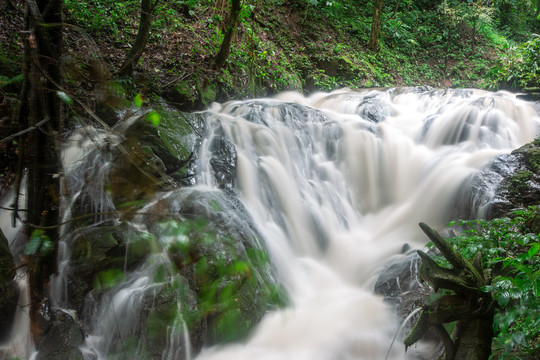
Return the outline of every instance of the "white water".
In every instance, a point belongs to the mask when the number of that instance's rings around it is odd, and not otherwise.
[[[198,155],[200,172],[193,193],[221,191],[212,174],[210,144],[214,136],[224,137],[234,144],[237,152],[237,193],[262,236],[291,302],[286,308],[268,313],[244,342],[204,349],[195,360],[247,359],[296,360],[385,359],[399,326],[390,308],[372,291],[377,274],[387,262],[399,258],[404,243],[420,249],[427,241],[417,225],[421,220],[436,228],[444,225],[467,178],[484,167],[497,155],[507,153],[533,139],[539,130],[540,119],[531,104],[515,99],[512,94],[475,91],[422,91],[415,89],[357,92],[345,89],[328,94],[322,93],[306,98],[294,93],[283,94],[275,98],[213,105],[206,113],[210,132]],[[88,297],[89,333],[81,350],[87,359],[111,359],[117,341],[125,341],[135,334],[145,335],[140,323],[141,309],[152,302],[163,283],[152,283],[153,269],[147,266],[127,274],[124,282],[97,301]],[[69,220],[71,207],[78,201],[91,207],[88,212],[103,212],[95,221],[116,223],[116,217],[107,214],[115,210],[110,195],[102,190],[107,182],[107,172],[115,164],[106,148],[116,146],[120,138],[97,132],[91,134],[92,142],[82,133],[95,131],[82,127],[72,140],[81,144],[68,148],[64,155],[69,195],[64,205],[64,218]],[[68,303],[67,283],[74,235],[66,225],[59,255],[59,274],[51,282],[52,301],[58,308]],[[162,359],[191,359],[193,354],[183,318],[179,317],[167,328]],[[401,333],[388,355],[388,359],[433,359],[429,345],[423,344],[405,354],[399,342]],[[163,235],[149,263],[155,266],[168,261],[165,249],[169,240]],[[150,209],[170,195],[170,212],[180,196],[191,196],[191,189],[186,194],[156,194],[156,199],[143,209]],[[129,225],[139,234],[148,234],[148,224],[133,222]],[[11,354],[24,357],[33,350],[29,347]],[[23,327],[21,339],[29,338]],[[94,147],[105,149],[103,153],[93,151]],[[243,215],[227,213],[230,218]],[[86,150],[73,152],[74,147]]]
[[[533,139],[538,130],[538,116],[532,107],[504,93],[494,94],[475,91],[413,93],[409,91],[361,92],[343,90],[328,94],[317,94],[309,98],[293,94],[284,94],[272,100],[262,100],[248,104],[234,102],[211,107],[210,123],[216,134],[223,134],[234,143],[238,152],[238,188],[240,196],[262,233],[292,300],[291,307],[268,314],[245,343],[205,349],[197,360],[246,359],[290,360],[384,359],[398,325],[381,298],[373,295],[373,282],[382,265],[398,255],[404,243],[421,248],[427,241],[416,226],[420,220],[436,227],[444,226],[458,190],[466,178],[484,166],[496,155],[506,153]],[[293,102],[321,110],[309,112],[280,111],[281,102]],[[395,344],[388,358],[400,359],[406,356],[402,347]],[[421,359],[423,348],[409,351],[410,359]],[[372,113],[383,114],[377,123],[367,120]],[[212,185],[211,177],[203,172],[203,179]],[[424,355],[430,357],[429,348]]]

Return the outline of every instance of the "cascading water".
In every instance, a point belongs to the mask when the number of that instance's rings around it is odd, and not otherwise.
[[[531,106],[516,100],[509,94],[465,90],[431,91],[392,90],[357,92],[346,90],[304,98],[294,94],[284,94],[272,100],[232,102],[209,109],[209,121],[216,136],[226,136],[236,146],[238,153],[238,183],[239,195],[262,232],[292,300],[292,307],[266,316],[246,344],[205,350],[198,359],[383,359],[395,330],[391,314],[380,299],[372,294],[374,278],[381,265],[397,256],[405,243],[420,248],[427,242],[417,225],[421,220],[437,227],[444,225],[453,206],[456,195],[466,179],[496,156],[507,152],[533,139],[538,130],[538,116]],[[391,358],[404,358],[403,349],[391,353]]]
[[[183,284],[198,279],[196,270],[189,270],[190,262],[178,261],[171,248],[181,246],[193,232],[177,223],[191,218],[181,214],[196,213],[228,231],[210,229],[212,236],[230,242],[230,233],[236,233],[236,243],[224,246],[215,244],[196,251],[223,254],[225,270],[229,259],[254,249],[267,248],[271,267],[246,278],[256,281],[254,294],[267,294],[267,283],[279,283],[287,293],[288,305],[268,312],[242,342],[203,348],[195,359],[234,359],[305,360],[434,358],[432,346],[423,344],[405,354],[403,348],[391,342],[400,325],[390,306],[372,290],[383,265],[401,257],[404,244],[421,249],[427,241],[416,224],[422,221],[439,228],[462,209],[456,209],[458,193],[467,193],[467,180],[496,158],[534,139],[539,130],[540,119],[533,107],[510,94],[467,90],[435,90],[424,88],[359,91],[344,89],[305,97],[291,92],[274,98],[214,104],[204,114],[207,132],[198,147],[194,186],[158,192],[146,198],[146,205],[122,221],[111,213],[118,209],[107,189],[107,173],[116,161],[100,149],[88,150],[85,159],[66,151],[66,175],[71,199],[65,203],[66,219],[79,215],[70,212],[82,203],[101,215],[93,217],[93,225],[79,229],[65,228],[59,261],[59,275],[53,280],[52,304],[85,324],[84,344],[75,347],[88,359],[125,358],[130,356],[169,359],[190,359],[200,350],[195,339],[211,325],[212,315],[194,332],[185,330],[193,324],[189,310],[200,305]],[[72,255],[82,253],[80,237],[88,236],[105,249],[102,258],[114,250],[121,234],[103,240],[103,230],[116,229],[127,237],[122,264],[110,263],[117,270],[99,272],[94,278],[94,290],[88,289],[74,301],[70,270],[82,273]],[[148,331],[163,314],[173,314],[166,329],[152,333]],[[107,142],[97,141],[101,148],[114,147],[119,138],[109,136]],[[174,214],[177,222],[164,221],[159,212]],[[141,264],[140,243],[151,255]],[[186,270],[183,276],[176,275],[170,264]],[[489,190],[476,204],[489,204]],[[76,302],[82,310],[81,315],[69,312]],[[74,138],[83,143],[80,133]]]

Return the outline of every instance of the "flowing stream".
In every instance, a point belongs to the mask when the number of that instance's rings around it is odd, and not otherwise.
[[[437,228],[446,224],[458,193],[467,178],[489,163],[497,155],[509,152],[534,138],[538,131],[538,116],[532,107],[504,93],[494,94],[471,90],[425,91],[424,90],[394,90],[358,92],[344,90],[304,98],[295,94],[283,94],[272,100],[228,103],[211,107],[209,120],[215,134],[223,134],[235,144],[238,152],[238,182],[239,196],[257,223],[292,299],[293,306],[266,316],[246,344],[233,345],[205,350],[197,359],[319,359],[384,359],[398,326],[390,310],[373,292],[375,278],[382,265],[399,256],[404,244],[421,249],[427,241],[417,225],[421,220]],[[404,348],[396,346],[390,358],[404,358]],[[422,358],[413,351],[410,358]],[[293,104],[308,106],[308,110]]]
[[[508,93],[493,93],[475,90],[437,90],[422,88],[357,91],[346,89],[304,97],[295,93],[285,93],[272,98],[214,104],[204,113],[208,131],[199,147],[194,185],[175,198],[209,194],[239,202],[245,214],[232,205],[223,212],[225,218],[235,221],[250,217],[275,270],[272,276],[287,291],[289,303],[286,307],[268,312],[243,342],[207,347],[195,355],[186,332],[186,321],[178,318],[162,348],[162,359],[231,360],[316,360],[433,358],[433,348],[428,344],[420,344],[406,354],[399,340],[391,346],[400,324],[392,309],[374,290],[375,280],[386,264],[403,257],[403,247],[421,248],[428,242],[417,225],[421,221],[440,229],[454,216],[471,210],[481,216],[492,192],[483,193],[477,209],[460,209],[457,198],[467,192],[468,179],[486,167],[496,156],[507,153],[534,139],[539,130],[540,118],[533,106]],[[87,359],[105,359],[113,344],[113,330],[124,335],[138,327],[137,309],[144,307],[145,299],[134,294],[159,291],[146,269],[137,269],[126,276],[124,285],[99,301],[86,302],[86,311],[94,319],[81,350]],[[233,145],[237,156],[233,180],[217,174],[214,167],[216,138]],[[62,307],[69,297],[62,271],[70,266],[70,242],[61,243],[60,272],[53,282],[56,305]],[[64,162],[84,161],[84,168],[95,168],[95,176],[111,159],[86,159],[67,153]],[[96,210],[106,213],[114,207],[106,195],[93,195]],[[73,204],[83,192],[82,178],[74,175],[71,181]],[[153,209],[165,199],[172,199],[173,193],[158,194],[144,209]],[[137,225],[135,217],[131,226],[142,232],[152,232],[148,220]],[[155,251],[152,266],[167,261],[165,254]],[[104,187],[97,180],[86,186]],[[77,172],[66,165],[68,175]],[[164,235],[159,243],[166,244],[168,240]],[[105,216],[100,222],[113,221]]]

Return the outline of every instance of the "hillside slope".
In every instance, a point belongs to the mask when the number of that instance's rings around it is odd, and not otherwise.
[[[360,3],[349,0],[337,3],[298,0],[244,1],[228,59],[224,67],[216,71],[210,70],[210,61],[219,49],[228,13],[227,1],[166,1],[158,5],[149,42],[131,77],[118,77],[114,75],[122,63],[137,34],[140,7],[138,1],[116,2],[108,0],[78,2],[66,0],[66,47],[65,66],[67,93],[88,100],[93,109],[98,104],[118,105],[118,100],[132,99],[136,93],[142,93],[147,101],[154,102],[161,98],[184,110],[200,109],[213,101],[264,96],[283,91],[294,90],[306,93],[346,86],[350,88],[425,85],[437,87],[486,87],[493,84],[486,80],[486,75],[496,62],[497,46],[468,22],[453,19],[433,2],[387,4],[384,9],[379,52],[372,52],[367,49],[370,33],[373,9],[370,1]],[[20,33],[23,21],[22,4],[5,1],[0,12],[1,40],[0,74],[10,79],[21,73],[22,46]],[[17,93],[15,85],[2,89],[13,95]]]

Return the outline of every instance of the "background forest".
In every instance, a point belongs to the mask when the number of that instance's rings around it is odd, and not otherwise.
[[[520,91],[538,86],[539,79],[540,27],[538,0],[451,0],[447,1],[403,0],[382,1],[254,0],[235,1],[239,6],[237,11],[230,8],[230,2],[222,0],[154,0],[140,1],[66,1],[64,10],[65,30],[65,53],[63,57],[66,85],[72,95],[96,102],[107,100],[107,93],[130,99],[138,92],[151,101],[164,100],[185,110],[202,108],[215,100],[264,96],[287,90],[310,92],[346,86],[350,88],[425,85],[440,87],[470,87]],[[6,116],[6,104],[18,94],[21,82],[23,12],[23,1],[7,0],[1,4],[0,61],[0,95],[3,99],[0,115]],[[228,49],[223,62],[216,66],[215,58],[225,44]],[[380,19],[373,22],[376,6],[381,6]],[[124,67],[128,54],[135,62]],[[140,52],[132,57],[135,48]]]

